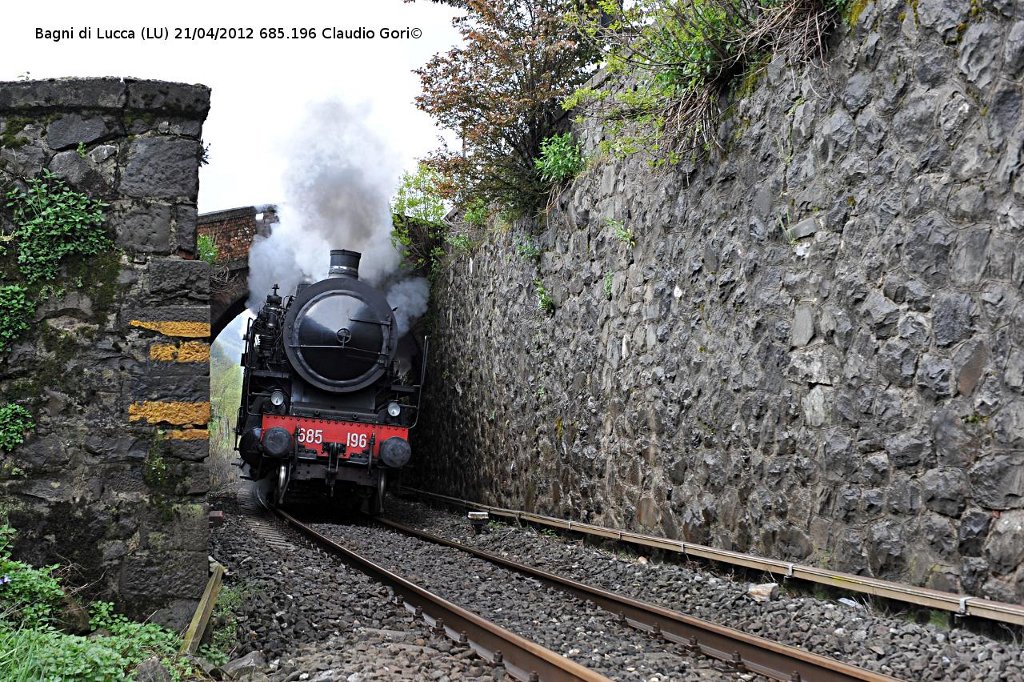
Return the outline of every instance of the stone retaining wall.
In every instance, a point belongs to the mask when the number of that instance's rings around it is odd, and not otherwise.
[[[37,311],[31,333],[0,359],[0,394],[31,409],[37,425],[24,444],[0,456],[5,473],[0,496],[12,524],[20,531],[15,555],[35,563],[75,564],[70,581],[89,586],[89,595],[114,597],[131,612],[178,627],[186,622],[205,585],[208,570],[206,509],[209,400],[209,266],[194,259],[198,170],[202,155],[201,128],[210,106],[208,87],[112,78],[0,83],[0,186],[6,189],[49,168],[76,189],[108,203],[106,224],[116,242],[117,251],[66,267],[62,293],[52,295]]]
[[[751,94],[736,102],[720,132],[728,150],[711,158],[653,171],[642,159],[598,162],[561,193],[546,224],[491,231],[478,250],[459,255],[433,291],[435,330],[428,415],[420,440],[419,478],[433,489],[495,503],[1015,602],[1024,598],[1024,123],[1024,16],[1019,2],[866,2],[854,28],[841,27],[825,69],[771,64]],[[602,133],[593,120],[576,130],[592,154]],[[538,285],[552,297],[553,314],[538,309]],[[612,220],[633,233],[635,245],[617,235]],[[536,262],[522,245],[529,239],[542,251]]]

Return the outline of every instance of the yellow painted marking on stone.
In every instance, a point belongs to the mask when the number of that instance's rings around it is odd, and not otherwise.
[[[149,321],[131,320],[129,325],[155,331],[163,335],[170,336],[192,338],[204,338],[210,336],[211,328],[209,323],[201,322],[169,321]]]
[[[168,438],[174,440],[181,440],[185,441],[196,440],[209,440],[209,434],[208,430],[200,429],[183,429],[181,430],[172,430],[166,433]]]
[[[211,413],[209,402],[179,402],[148,401],[144,402],[136,402],[129,406],[129,421],[139,421],[144,420],[151,424],[164,423],[179,425],[200,425],[209,423]]]
[[[151,360],[166,362],[208,362],[210,349],[208,344],[200,342],[189,341],[178,345],[166,343],[155,343],[150,346],[149,355]]]
[[[210,347],[208,343],[190,341],[182,343],[178,351],[178,362],[208,362],[210,358]]]
[[[174,362],[177,358],[177,348],[174,344],[158,343],[153,343],[149,349],[149,358],[152,360],[166,362]]]

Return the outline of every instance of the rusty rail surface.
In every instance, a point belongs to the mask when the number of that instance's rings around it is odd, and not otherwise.
[[[410,582],[312,529],[282,510],[274,509],[274,513],[290,525],[380,582],[390,587],[396,593],[396,602],[414,615],[422,618],[439,634],[443,633],[453,640],[469,646],[484,659],[494,664],[502,664],[510,676],[524,682],[535,680],[601,682],[610,682],[605,676],[576,663],[536,643],[519,636]]]
[[[842,662],[686,615],[678,612],[575,581],[468,546],[427,533],[381,517],[375,517],[374,521],[386,527],[422,540],[456,549],[538,580],[595,604],[609,612],[616,613],[631,626],[684,646],[688,649],[726,662],[738,669],[757,673],[775,680],[790,681],[850,682],[855,681],[890,682],[897,678],[859,668]]]
[[[647,535],[531,513],[497,507],[411,488],[403,487],[404,492],[464,508],[486,511],[494,515],[564,530],[621,541],[645,547],[680,553],[684,555],[764,571],[772,574],[826,585],[843,590],[867,594],[895,601],[951,612],[959,616],[969,616],[1024,626],[1024,606],[898,583],[874,578],[715,548],[694,543]]]

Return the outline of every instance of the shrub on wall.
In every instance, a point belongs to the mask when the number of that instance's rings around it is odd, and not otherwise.
[[[545,182],[556,184],[572,179],[583,170],[584,162],[580,145],[573,140],[572,134],[568,132],[560,135],[553,135],[545,139],[541,144],[541,156],[535,160],[535,166]]]
[[[396,215],[433,223],[441,223],[447,212],[439,187],[442,179],[439,173],[422,162],[418,164],[416,173],[403,172],[391,204],[392,213]]]
[[[474,198],[520,214],[532,212],[541,204],[549,189],[533,162],[541,153],[541,142],[554,132],[559,113],[559,101],[587,80],[597,55],[593,44],[583,40],[562,17],[578,5],[574,0],[446,0],[446,4],[466,9],[466,14],[454,21],[463,38],[463,44],[436,56],[418,70],[423,92],[416,100],[417,106],[434,117],[438,124],[462,137],[462,150],[438,148],[426,162],[444,178],[441,188],[446,196],[465,206]]]
[[[562,105],[567,109],[584,106],[596,110],[609,121],[609,138],[602,149],[619,156],[647,150],[663,160],[675,161],[683,151],[718,146],[716,132],[720,116],[719,99],[735,78],[750,70],[762,68],[771,56],[781,54],[796,62],[817,58],[824,48],[824,34],[833,27],[847,0],[638,0],[624,9],[618,0],[597,0],[595,8],[570,14],[570,21],[606,55],[606,69],[614,75],[636,79],[636,86],[618,90],[579,88]]]
[[[219,250],[213,237],[210,235],[198,235],[197,242],[197,254],[199,259],[204,261],[211,265],[215,264],[219,256]]]

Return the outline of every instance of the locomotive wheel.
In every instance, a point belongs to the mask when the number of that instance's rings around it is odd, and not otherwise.
[[[384,500],[386,488],[386,472],[381,471],[378,480],[375,490],[371,494],[369,502],[369,513],[372,515],[379,515],[383,513],[384,509]]]

